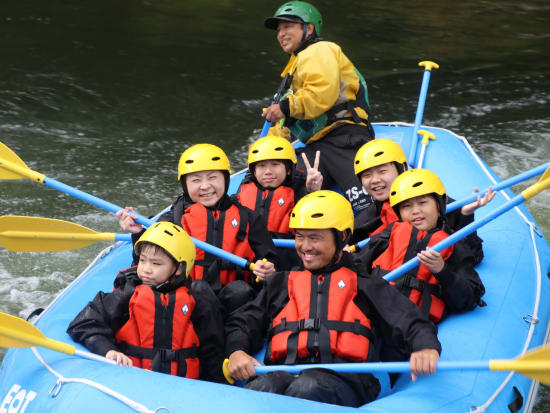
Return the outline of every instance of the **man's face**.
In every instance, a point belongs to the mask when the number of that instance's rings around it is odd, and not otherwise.
[[[298,254],[303,263],[305,269],[310,270],[316,270],[325,267],[330,263],[336,252],[336,246],[333,231],[329,229],[296,229],[295,247]]]
[[[298,47],[301,44],[303,36],[303,24],[289,21],[279,20],[277,30],[277,38],[284,52],[288,54],[292,54]],[[308,24],[306,36],[312,33],[314,28],[312,24]]]

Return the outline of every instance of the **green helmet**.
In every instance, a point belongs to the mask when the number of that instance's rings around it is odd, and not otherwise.
[[[273,17],[266,18],[264,22],[265,27],[272,29],[277,29],[278,21],[281,20],[285,21],[310,23],[314,25],[317,36],[321,36],[322,26],[323,26],[322,17],[319,11],[311,4],[303,1],[291,1],[282,5],[275,13]]]

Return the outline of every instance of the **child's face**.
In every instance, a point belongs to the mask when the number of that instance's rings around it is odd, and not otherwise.
[[[254,175],[259,184],[264,187],[271,188],[276,188],[280,186],[284,181],[287,175],[286,167],[284,162],[280,160],[264,160],[256,163],[254,167]]]
[[[428,231],[436,227],[438,218],[438,207],[436,199],[430,195],[423,195],[401,202],[399,205],[399,209],[402,220],[410,222],[417,230]]]
[[[161,250],[150,245],[146,245],[141,249],[137,268],[137,275],[144,284],[148,285],[157,286],[169,280],[169,279],[176,269],[176,266],[171,258]],[[181,265],[175,275],[180,275],[182,271]]]
[[[213,171],[202,171],[189,174],[185,176],[187,192],[192,201],[208,207],[215,206],[225,193],[225,178],[224,173],[218,170]]]
[[[388,163],[366,169],[361,176],[361,182],[363,187],[375,200],[383,202],[388,200],[391,186],[393,182],[399,174],[397,169],[394,163]]]

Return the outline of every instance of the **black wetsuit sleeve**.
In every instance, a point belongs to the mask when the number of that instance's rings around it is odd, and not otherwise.
[[[354,223],[354,231],[350,243],[351,245],[370,237],[368,236],[383,224],[380,218],[380,213],[381,203],[376,201],[370,203],[367,208],[360,211],[355,218]]]
[[[374,322],[384,343],[394,346],[399,346],[403,352],[409,355],[413,352],[425,349],[434,349],[441,353],[441,345],[437,338],[437,327],[429,320],[423,316],[419,308],[386,281],[377,277],[371,278],[358,278],[359,300],[364,299],[371,310],[371,318]]]
[[[368,274],[372,273],[372,263],[389,247],[389,240],[391,233],[391,228],[388,228],[380,233],[373,236],[370,240],[359,252],[352,254],[354,259],[355,266],[360,270],[359,275]]]
[[[460,230],[474,221],[474,214],[468,215],[463,215],[460,208],[447,214],[446,217],[448,225],[453,232]],[[464,238],[463,242],[472,252],[474,260],[474,265],[480,264],[484,256],[482,248],[482,239],[477,235],[477,231]],[[448,198],[448,203],[454,202],[453,198]]]
[[[260,215],[253,211],[247,209],[249,214],[249,222],[248,241],[254,253],[256,261],[264,258],[271,262],[275,262],[278,256],[271,236],[265,224],[265,222]]]
[[[274,316],[280,312],[280,311],[288,301],[288,292],[287,288],[288,272],[279,272],[270,276],[266,281],[266,285],[261,290],[255,299],[249,302],[230,314],[225,323],[226,345],[226,355],[229,356],[235,351],[240,350],[252,355],[259,351],[263,346],[267,331],[268,325]]]
[[[454,245],[453,253],[445,262],[444,268],[441,272],[434,274],[442,288],[443,297],[446,304],[446,310],[453,312],[461,312],[471,310],[481,303],[481,298],[486,290],[478,274],[474,268],[474,257],[469,247],[461,241]]]
[[[115,334],[129,319],[129,302],[135,288],[135,284],[131,282],[127,282],[111,293],[99,292],[94,298],[76,317],[69,325],[67,332],[75,342],[81,343],[92,352],[103,356],[110,350],[120,351],[117,346],[115,340]]]
[[[219,302],[216,296],[206,281],[199,280],[192,283],[191,294],[195,299],[196,305],[191,317],[191,321],[200,342],[199,352],[200,368],[200,379],[222,383],[225,383],[222,368],[224,356],[224,326]]]

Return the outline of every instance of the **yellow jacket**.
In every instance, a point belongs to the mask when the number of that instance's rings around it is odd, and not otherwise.
[[[296,54],[292,54],[288,63],[281,75],[283,77],[290,73],[293,77],[291,84],[291,93],[280,102],[281,108],[287,119],[286,123],[294,134],[297,134],[288,118],[293,118],[299,122],[309,120],[314,122],[313,126],[310,121],[306,128],[310,132],[298,131],[304,136],[295,136],[304,142],[309,143],[319,140],[329,132],[343,123],[366,125],[367,114],[365,100],[366,91],[362,86],[360,75],[338,45],[332,42],[320,41],[310,45]],[[357,116],[352,119],[352,113],[344,108],[335,113],[326,113],[334,106],[349,101],[357,101],[354,107]],[[269,132],[280,135],[281,131],[276,128]]]

